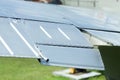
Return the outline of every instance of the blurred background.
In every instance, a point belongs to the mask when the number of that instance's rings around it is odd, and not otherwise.
[[[61,1],[63,5],[71,6],[76,7],[90,8],[95,9],[102,10],[110,12],[118,13],[119,15],[120,11],[120,8],[119,10],[120,6],[120,1],[118,0],[53,0],[53,2],[57,1]],[[52,1],[50,0],[24,0],[27,1],[40,1],[38,2],[43,1]]]

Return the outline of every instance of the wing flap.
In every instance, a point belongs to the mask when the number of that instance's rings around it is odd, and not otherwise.
[[[40,50],[44,57],[48,58],[49,60],[50,61],[46,62],[43,60],[41,60],[41,63],[47,65],[51,65],[62,66],[69,67],[80,68],[89,69],[93,69],[104,70],[104,68],[100,54],[98,50],[97,49],[81,48],[67,47],[51,46],[38,45],[39,50]]]
[[[23,35],[27,37],[25,38],[29,37],[34,43],[35,44],[49,45],[62,46],[67,46],[82,47],[93,47],[89,42],[83,35],[76,27],[72,25],[62,24],[55,23],[41,22],[32,21],[22,20],[24,21],[20,20],[17,20],[16,24],[14,21],[14,19],[12,20],[11,18],[11,20],[16,27],[17,25],[17,27],[22,34],[24,30],[25,35],[24,33]],[[21,29],[22,27],[22,31]]]

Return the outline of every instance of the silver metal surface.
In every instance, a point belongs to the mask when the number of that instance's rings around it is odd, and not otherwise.
[[[40,21],[40,20],[44,21],[55,22],[64,23],[68,23],[69,25],[69,21],[68,21],[64,19],[62,18],[64,18],[58,11],[55,7],[57,7],[56,5],[44,4],[32,2],[23,1],[7,0],[8,1],[4,0],[1,0],[0,5],[0,9],[1,13],[0,11],[0,16],[6,17],[19,18],[32,20],[36,20]]]
[[[20,21],[19,21],[16,23],[13,24],[19,28],[17,29],[22,28],[24,31],[25,32],[27,33],[22,35],[26,35],[27,34],[34,42],[35,43],[45,45],[51,45],[66,46],[84,47],[94,47],[88,42],[90,41],[87,41],[81,32],[75,27],[71,25],[61,24],[52,23],[42,22],[28,21],[24,20],[24,22]]]
[[[9,51],[9,55],[17,57],[27,57],[36,58],[40,56],[36,55],[35,55],[33,51],[29,46],[34,47],[24,38],[26,37],[22,36],[22,34],[25,34],[23,33],[18,32],[20,31],[16,32],[17,28],[14,24],[13,26],[12,23],[8,18],[4,19],[6,18],[0,18],[0,25],[1,23],[0,28],[0,40],[1,38],[0,43],[4,46],[0,47],[1,52],[0,50],[0,54],[4,55],[3,54],[3,52],[6,54],[8,54]],[[20,35],[21,34],[21,37]],[[4,49],[5,48],[7,49]]]
[[[40,61],[43,63],[41,64],[50,65],[64,66],[67,67],[81,68],[88,69],[93,69],[104,70],[104,68],[100,54],[98,50],[97,49],[93,49],[79,48],[65,47],[49,46],[38,45],[38,47],[42,53],[44,57],[48,58],[49,60],[48,62]]]
[[[66,15],[65,16],[66,20],[70,21],[72,23],[78,27],[78,28],[83,29],[88,29],[92,30],[91,29],[95,30],[106,31],[116,32],[120,32],[120,28],[119,24],[116,24],[114,26],[114,22],[118,22],[117,23],[120,21],[115,19],[117,18],[115,18],[114,20],[113,15],[110,15],[104,12],[102,13],[98,13],[97,10],[95,11],[88,9],[77,8],[69,7],[68,7],[61,6],[56,8],[59,8],[60,11],[64,11],[64,14],[68,14]],[[99,15],[103,16],[101,17],[103,18],[99,18]],[[73,16],[75,17],[70,17]]]
[[[11,56],[9,52],[7,50],[2,42],[1,37],[0,38],[0,56],[7,56],[5,55]]]
[[[101,31],[89,30],[84,30],[86,31],[93,36],[95,36],[95,37],[107,42],[112,44],[115,45],[120,46],[120,33],[108,32]]]
[[[76,9],[72,8],[73,9],[75,10],[70,10],[72,9],[70,7],[70,9],[66,7],[62,7],[57,5],[46,4],[36,3],[24,1],[19,1],[9,0],[6,2],[5,0],[1,0],[0,7],[0,16],[4,17],[8,17],[24,19],[33,20],[43,21],[54,22],[70,24],[74,24],[75,25],[79,28],[81,29],[85,29],[88,28],[86,29],[104,30],[111,31],[120,32],[120,28],[115,26],[116,25],[107,24],[109,23],[101,24],[100,20],[97,19],[93,17],[91,17],[87,15],[83,15],[83,13],[77,12],[74,11],[76,10],[80,10],[81,9]],[[87,10],[82,10],[85,12],[87,12]]]
[[[80,22],[76,22],[76,26],[80,29],[85,29],[92,30],[103,31],[116,32],[120,32],[120,27],[114,25],[106,24],[102,25],[104,24],[97,24],[93,22],[87,21],[89,22],[82,21]]]
[[[1,27],[0,28],[0,35],[1,37],[8,46],[9,48],[8,52],[15,56],[29,56],[34,57],[34,56],[38,57],[39,56],[37,52],[36,53],[35,45],[37,44],[42,45],[46,45],[51,46],[49,45],[56,46],[73,47],[87,47],[91,48],[93,47],[85,38],[79,30],[75,27],[71,25],[61,24],[56,23],[38,22],[35,21],[19,20],[7,18],[0,18]],[[4,46],[3,42],[2,43]],[[28,53],[30,54],[27,54]]]
[[[91,17],[80,15],[77,13],[73,12],[69,9],[55,5],[45,4],[36,3],[20,1],[14,1],[10,0],[6,1],[5,0],[1,0],[0,5],[0,34],[0,56],[7,56],[20,57],[41,58],[41,64],[69,67],[81,68],[88,69],[93,69],[104,70],[104,67],[102,61],[101,56],[98,50],[97,49],[93,49],[93,46],[88,42],[84,36],[81,31],[85,29],[87,32],[101,39],[111,43],[115,45],[120,45],[120,41],[119,37],[120,28],[110,24],[99,24],[99,20],[95,19]],[[105,31],[110,31],[108,32],[103,32]],[[112,32],[116,32],[117,33],[112,33]],[[73,25],[70,24],[72,23]],[[77,29],[79,28],[80,30]]]

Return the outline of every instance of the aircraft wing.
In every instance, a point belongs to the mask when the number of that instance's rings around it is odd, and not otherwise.
[[[41,63],[47,65],[59,66],[70,67],[87,69],[91,69],[104,70],[104,66],[101,57],[99,50],[97,49],[93,43],[89,40],[93,38],[90,36],[97,38],[108,45],[110,45],[108,43],[119,45],[119,40],[114,43],[113,39],[108,40],[110,37],[106,35],[110,34],[118,36],[120,29],[114,25],[105,24],[98,24],[99,20],[96,19],[91,17],[76,14],[75,12],[65,7],[60,6],[56,5],[27,2],[23,1],[1,0],[0,7],[0,56],[13,57],[18,57],[33,58],[40,59]],[[105,34],[105,37],[100,35]]]

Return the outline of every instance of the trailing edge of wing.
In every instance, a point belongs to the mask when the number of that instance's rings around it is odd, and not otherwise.
[[[102,31],[88,30],[84,30],[86,31],[93,36],[95,36],[95,37],[100,39],[113,45],[115,45],[119,46],[120,44],[120,33],[108,32]]]
[[[41,63],[47,65],[62,66],[69,67],[80,68],[87,69],[91,69],[104,70],[104,68],[100,54],[98,50],[96,49],[79,48],[67,47],[50,46],[39,45],[38,46],[38,47],[44,56],[45,57],[49,59],[49,61],[47,62],[41,59]]]

